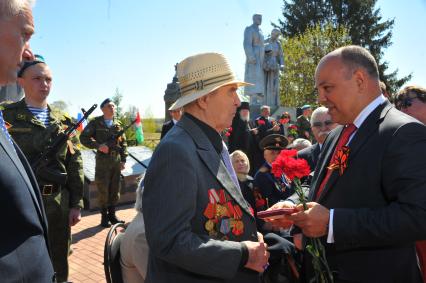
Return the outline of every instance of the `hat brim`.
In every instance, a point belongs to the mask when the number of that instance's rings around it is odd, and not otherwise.
[[[207,87],[201,90],[196,91],[190,94],[183,96],[182,96],[173,104],[171,106],[168,110],[176,110],[196,100],[197,99],[202,97],[220,88],[221,87],[230,85],[235,84],[239,87],[244,86],[253,86],[254,84],[236,80],[232,80],[223,84],[215,86],[216,87]],[[240,99],[241,101],[241,97],[239,97]]]

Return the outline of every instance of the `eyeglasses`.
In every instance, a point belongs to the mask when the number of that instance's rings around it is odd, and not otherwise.
[[[334,122],[330,120],[327,120],[323,122],[315,122],[313,123],[313,127],[321,128],[321,127],[325,126],[329,126],[333,124],[334,124]]]

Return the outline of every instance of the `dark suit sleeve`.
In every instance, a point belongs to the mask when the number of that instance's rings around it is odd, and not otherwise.
[[[207,188],[198,188],[198,171],[204,169],[196,167],[195,151],[190,151],[186,145],[167,141],[159,145],[153,156],[144,181],[145,187],[143,195],[143,210],[146,232],[146,236],[152,255],[194,273],[221,278],[233,278],[238,271],[242,255],[242,243],[238,242],[214,240],[206,235],[193,232],[192,222],[195,216],[199,214],[199,209],[205,209],[197,206],[198,190]]]
[[[161,133],[160,140],[164,137],[167,132],[167,128],[166,130],[167,127],[165,123],[162,125],[162,128]]]
[[[334,214],[333,228],[336,248],[340,249],[397,244],[407,243],[426,238],[426,126],[414,123],[403,125],[395,132],[390,143],[386,149],[381,164],[376,165],[382,167],[380,171],[382,183],[374,185],[380,186],[384,196],[388,201],[388,205],[384,207],[372,208],[348,209],[336,208]]]

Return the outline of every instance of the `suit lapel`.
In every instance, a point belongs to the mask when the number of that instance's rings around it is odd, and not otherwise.
[[[211,143],[199,127],[187,117],[183,116],[177,125],[183,128],[190,134],[197,146],[197,152],[201,159],[208,169],[216,178],[219,182],[234,200],[251,216],[251,213],[247,203],[244,198],[239,188],[236,187],[234,183],[223,162]]]
[[[376,108],[366,119],[361,126],[356,132],[349,144],[348,144],[350,151],[346,170],[350,170],[350,166],[351,162],[360,151],[363,146],[368,140],[372,134],[376,133],[380,122],[389,110],[391,109],[392,105],[387,101]],[[333,170],[333,171],[329,179],[317,201],[320,202],[335,184],[339,178],[338,170]],[[329,149],[327,153],[331,155],[327,157],[327,166],[330,159],[333,152],[339,136],[341,134],[337,135],[337,140],[335,137],[334,143],[330,151]],[[316,185],[315,192],[318,190],[319,184],[314,184]],[[326,166],[322,166],[323,171]],[[323,178],[319,179],[322,181]]]
[[[320,185],[325,176],[327,172],[327,168],[331,158],[334,152],[335,147],[340,136],[343,130],[342,126],[334,130],[334,136],[332,136],[328,144],[324,143],[322,151],[321,156],[322,163],[316,167],[319,171],[316,177],[312,185],[312,189],[310,191],[309,200],[314,200]],[[327,187],[327,185],[322,191],[321,195],[323,195]]]
[[[0,135],[0,146],[3,147],[4,152],[8,155],[17,169],[17,170],[22,177],[27,186],[26,187],[28,190],[34,202],[36,208],[40,216],[44,215],[43,214],[40,205],[40,201],[37,197],[33,188],[33,186],[28,176],[19,156],[17,155],[22,154],[22,153],[19,148],[15,143],[15,149],[10,143],[3,132],[1,132]]]
[[[357,155],[362,147],[368,140],[371,135],[377,131],[380,122],[384,117],[388,111],[392,108],[392,105],[387,101],[376,108],[367,118],[361,126],[360,129],[358,129],[349,145],[350,150],[348,162],[348,169],[351,161]]]

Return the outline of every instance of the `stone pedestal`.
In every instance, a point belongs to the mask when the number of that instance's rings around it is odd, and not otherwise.
[[[171,118],[168,111],[169,107],[180,97],[180,89],[178,79],[176,73],[175,74],[171,83],[167,84],[167,88],[166,88],[164,96],[165,108],[165,122],[169,121]],[[175,70],[176,72],[177,63],[175,66]]]

